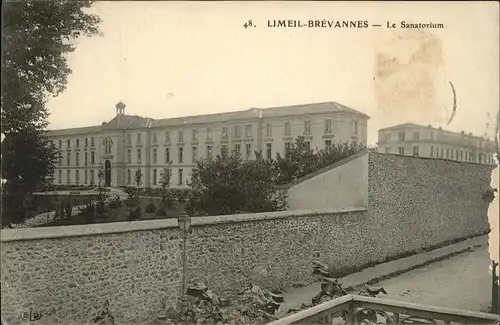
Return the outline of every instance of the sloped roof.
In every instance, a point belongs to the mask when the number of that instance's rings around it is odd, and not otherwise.
[[[49,130],[47,133],[48,136],[58,136],[69,135],[82,134],[86,134],[100,131],[101,126],[91,126],[89,127],[85,127],[73,128],[65,129]]]
[[[151,118],[147,118],[135,115],[118,115],[110,121],[102,124],[103,125],[86,127],[63,129],[53,130],[49,130],[48,133],[49,136],[58,136],[69,135],[86,134],[95,132],[99,132],[105,130],[119,130],[130,129],[147,128],[151,126],[153,121]]]
[[[412,123],[404,123],[380,129],[378,130],[380,131],[393,130],[403,129],[426,128],[436,130],[443,133],[457,135],[461,135],[465,137],[470,138],[485,140],[485,141],[490,142],[491,140],[482,136],[478,136],[474,135],[471,133],[459,132],[455,132],[447,130],[445,130],[442,128],[437,128],[430,125],[426,126]]]
[[[186,124],[190,125],[195,124],[205,124],[223,122],[230,120],[234,120],[252,118],[259,118],[261,113],[256,109],[249,109],[249,110],[230,112],[212,114],[191,116],[186,117],[170,118],[155,120],[152,125],[153,127],[176,126]]]
[[[291,115],[308,114],[322,113],[333,112],[342,112],[359,115],[363,116],[368,117],[368,115],[353,109],[341,104],[331,101],[333,102],[327,102],[306,104],[289,106],[274,107],[270,108],[262,109],[263,115],[264,118],[275,117],[282,117]]]
[[[232,120],[257,119],[264,118],[283,117],[304,114],[312,114],[334,112],[344,112],[370,118],[365,114],[338,103],[334,102],[325,102],[323,103],[316,103],[277,107],[265,108],[266,109],[255,108],[239,111],[201,115],[161,119],[155,119],[133,115],[118,115],[108,122],[101,125],[81,128],[73,128],[48,131],[50,136],[54,136],[78,134],[82,134],[107,130],[117,130],[148,128],[158,128],[172,126],[220,123]]]
[[[153,123],[153,119],[139,116],[135,115],[118,115],[110,121],[102,125],[102,130],[110,130],[121,129],[119,130],[129,129],[146,128],[151,127],[152,123]]]
[[[381,128],[380,131],[387,130],[399,129],[414,128],[424,128],[428,126],[425,126],[412,123],[403,123],[401,124],[400,124],[384,128]]]

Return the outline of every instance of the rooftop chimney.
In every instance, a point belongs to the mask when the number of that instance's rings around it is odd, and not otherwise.
[[[121,101],[119,102],[115,105],[116,109],[116,114],[119,115],[124,115],[125,111],[125,109],[126,105],[122,102]]]

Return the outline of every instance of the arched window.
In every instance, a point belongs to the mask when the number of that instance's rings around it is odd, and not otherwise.
[[[105,139],[104,143],[105,149],[105,154],[111,154],[112,152],[112,140],[110,138],[106,138],[108,139]]]

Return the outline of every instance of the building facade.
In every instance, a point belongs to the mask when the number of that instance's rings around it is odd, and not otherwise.
[[[171,187],[182,187],[186,186],[195,161],[201,158],[215,157],[225,148],[238,150],[245,159],[253,159],[256,151],[261,151],[267,158],[275,157],[277,153],[284,155],[287,147],[299,136],[303,135],[313,149],[322,149],[332,144],[350,142],[367,143],[367,115],[337,103],[331,102],[262,109],[254,108],[243,111],[158,120],[125,114],[125,105],[121,102],[116,105],[116,116],[110,121],[98,126],[56,130],[49,131],[48,136],[60,150],[62,159],[56,169],[54,177],[55,184],[80,185],[95,185],[99,183],[98,170],[103,170],[102,181],[106,186],[135,186],[134,177],[137,170],[142,170],[142,187],[158,187],[162,171],[169,163],[172,172]]]
[[[437,128],[409,123],[406,123],[386,128],[380,129],[378,133],[378,152],[381,153],[405,155],[436,158],[470,162],[482,164],[493,164],[494,142],[487,139],[463,132],[459,133],[443,130],[441,127]]]

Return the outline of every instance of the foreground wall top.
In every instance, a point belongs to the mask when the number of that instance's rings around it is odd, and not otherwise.
[[[51,227],[28,228],[8,229],[2,229],[0,235],[0,242],[6,242],[28,240],[57,238],[83,236],[89,236],[105,234],[118,233],[159,229],[178,229],[178,224],[177,219],[157,219],[151,220],[125,222],[105,223],[82,225]],[[366,207],[354,207],[350,208],[344,208],[326,211],[322,210],[302,210],[284,211],[263,213],[197,217],[192,218],[192,227],[198,227],[221,224],[226,224],[248,222],[255,222],[294,217],[298,217],[323,214],[326,212],[329,214],[340,214],[361,211],[366,211]]]

